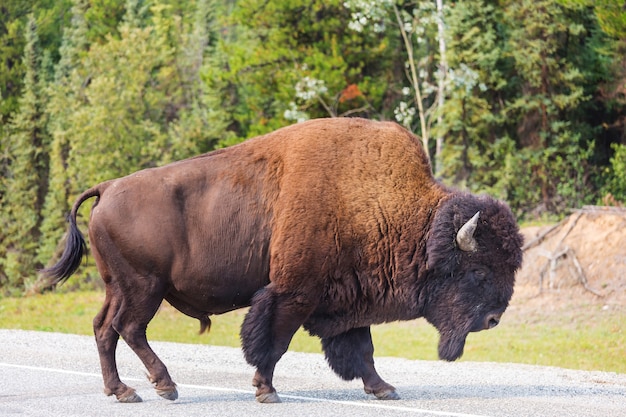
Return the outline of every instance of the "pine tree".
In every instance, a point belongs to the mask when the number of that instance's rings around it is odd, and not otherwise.
[[[188,10],[179,10],[169,19],[173,24],[163,24],[167,21],[162,18],[154,20],[156,35],[170,40],[173,50],[171,66],[177,69],[168,80],[169,101],[174,101],[167,106],[178,109],[175,113],[168,113],[167,128],[168,141],[167,146],[169,151],[163,154],[161,164],[180,159],[211,150],[221,141],[228,140],[229,136],[226,131],[229,119],[221,104],[222,84],[218,79],[209,78],[217,62],[214,56],[217,37],[215,19],[218,12],[216,2],[212,0],[199,0],[194,8],[188,6]]]
[[[31,283],[38,265],[36,261],[36,250],[40,236],[41,210],[47,187],[48,153],[48,138],[44,130],[45,118],[43,113],[41,85],[38,81],[39,58],[37,28],[34,16],[30,15],[28,19],[24,55],[25,76],[24,81],[24,89],[19,101],[19,109],[10,122],[6,132],[7,154],[7,174],[4,178],[4,194],[1,205],[1,223],[3,234],[0,249],[1,286],[7,291],[13,291]]]
[[[8,119],[11,114],[17,112],[19,105],[18,101],[23,88],[24,68],[22,61],[23,56],[25,23],[23,17],[29,9],[31,5],[22,0],[4,0],[1,9],[2,16],[0,19],[0,87],[0,118]],[[4,126],[0,124],[0,132]]]
[[[469,186],[483,184],[489,180],[488,176],[497,167],[498,160],[493,158],[494,145],[503,134],[501,120],[503,90],[506,84],[503,73],[504,59],[503,45],[504,41],[499,33],[502,16],[493,1],[485,0],[473,2],[463,2],[455,4],[446,20],[448,27],[449,67],[447,89],[448,100],[440,111],[443,116],[443,123],[436,130],[445,132],[446,147],[443,153],[445,169],[442,174],[445,179],[456,184]]]
[[[50,150],[49,185],[42,212],[41,238],[37,254],[38,261],[43,265],[47,265],[58,257],[62,248],[61,240],[66,230],[65,214],[69,212],[70,186],[70,179],[67,173],[68,160],[70,151],[69,135],[73,127],[69,118],[80,105],[82,99],[81,92],[87,79],[81,68],[81,61],[87,48],[87,26],[85,18],[88,3],[84,0],[73,0],[73,5],[71,11],[72,16],[70,26],[65,30],[60,51],[60,58],[55,68],[54,79],[47,89],[48,102],[46,108],[46,112],[49,118],[47,128],[51,138]],[[40,285],[45,287],[46,283],[40,282]]]
[[[506,113],[511,132],[521,150],[517,155],[508,157],[508,173],[501,178],[508,178],[508,196],[520,210],[528,211],[532,208],[541,212],[557,212],[593,199],[592,187],[586,181],[590,173],[588,161],[593,154],[594,143],[589,126],[579,117],[589,97],[585,93],[586,69],[581,67],[585,62],[580,58],[591,53],[589,49],[586,24],[587,11],[583,8],[567,8],[550,0],[523,0],[509,3],[504,12],[510,30],[507,48],[514,65],[511,85],[518,86],[517,95],[508,99]]]

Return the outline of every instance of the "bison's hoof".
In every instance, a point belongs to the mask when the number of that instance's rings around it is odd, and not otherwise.
[[[269,392],[271,393],[266,393],[260,394],[256,396],[256,400],[260,403],[281,403],[281,401],[279,397],[276,392]]]
[[[178,397],[178,393],[176,388],[172,388],[174,389],[161,390],[163,389],[157,389],[156,391],[158,395],[165,399],[172,401],[176,400]]]
[[[118,397],[117,396],[118,401],[122,403],[135,403],[142,402],[142,398],[135,392],[133,391],[129,393]]]
[[[374,394],[378,399],[383,400],[399,400],[400,398],[396,391],[392,390],[384,390],[386,391],[378,392],[374,393]]]

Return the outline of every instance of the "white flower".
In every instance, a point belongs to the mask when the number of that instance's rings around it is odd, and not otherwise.
[[[394,0],[348,0],[343,3],[344,7],[352,11],[351,16],[351,20],[348,25],[349,28],[358,32],[362,32],[368,25],[371,21],[372,25],[373,31],[379,33],[385,30],[384,20],[387,16],[391,5]]]
[[[299,110],[294,102],[290,102],[289,105],[289,109],[285,110],[284,115],[285,119],[290,120],[294,120],[298,122],[299,123],[305,121],[309,119],[309,115],[308,114],[304,112]]]
[[[409,128],[413,120],[416,111],[414,107],[410,107],[408,103],[401,101],[398,106],[394,109],[394,113],[395,117],[398,122],[403,124],[405,127]]]
[[[300,81],[295,85],[296,97],[305,101],[308,101],[314,98],[327,92],[327,88],[323,80],[319,80],[311,77],[306,76]]]

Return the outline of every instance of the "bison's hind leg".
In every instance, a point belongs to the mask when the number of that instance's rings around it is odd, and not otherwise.
[[[130,274],[124,278],[133,283],[133,286],[128,286],[118,278],[107,274],[107,268],[101,267],[101,273],[106,284],[106,293],[105,302],[100,312],[94,319],[94,331],[99,352],[106,394],[115,395],[119,402],[140,402],[141,398],[136,394],[135,390],[121,382],[116,365],[115,350],[120,336],[142,361],[149,374],[148,378],[153,384],[158,394],[165,399],[174,400],[178,398],[177,386],[172,380],[165,366],[149,346],[146,336],[147,325],[154,316],[163,299],[164,291],[157,285],[153,285],[153,281]],[[139,283],[149,284],[143,287]]]
[[[322,338],[322,346],[325,353],[326,359],[332,369],[344,380],[352,380],[358,378],[362,378],[365,392],[369,394],[374,394],[378,399],[392,400],[400,399],[394,387],[384,381],[378,374],[374,366],[374,361],[373,356],[374,350],[369,327],[351,329],[351,330],[333,337]]]
[[[132,290],[127,291],[124,296],[121,306],[112,323],[114,329],[122,336],[124,340],[140,359],[149,372],[148,379],[154,386],[158,395],[169,400],[176,400],[178,396],[176,385],[172,380],[165,365],[149,346],[146,335],[147,326],[156,313],[163,299],[163,293],[158,291],[150,292],[138,289]]]
[[[141,397],[137,394],[133,388],[129,387],[120,380],[117,368],[115,353],[119,338],[119,334],[115,330],[112,325],[113,319],[118,312],[120,300],[112,295],[109,286],[107,289],[104,303],[100,311],[93,320],[93,327],[100,360],[106,395],[115,395],[118,401],[126,403],[141,402]]]

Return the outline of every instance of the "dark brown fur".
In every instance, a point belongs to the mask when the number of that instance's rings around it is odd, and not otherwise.
[[[354,119],[322,119],[291,126],[233,147],[99,184],[79,197],[71,213],[69,238],[61,261],[46,272],[61,282],[77,269],[85,246],[75,222],[76,210],[85,199],[96,196],[88,228],[92,253],[106,286],[105,304],[93,323],[107,392],[122,401],[140,400],[118,377],[114,356],[120,334],[143,361],[159,393],[170,400],[176,398],[176,388],[161,360],[149,348],[145,335],[146,327],[164,298],[183,313],[200,320],[203,328],[210,326],[210,316],[250,305],[240,333],[245,357],[257,370],[254,380],[258,401],[278,401],[272,382],[274,368],[299,326],[320,337],[329,365],[344,379],[363,378],[365,390],[381,398],[398,398],[394,388],[376,374],[369,326],[378,323],[424,317],[440,330],[440,357],[452,361],[461,355],[467,333],[491,327],[505,309],[512,294],[515,270],[520,266],[522,241],[510,209],[494,199],[451,191],[435,181],[419,140],[397,124]],[[455,239],[458,229],[479,210],[481,219],[474,234],[479,250],[466,253],[457,247]]]

